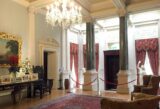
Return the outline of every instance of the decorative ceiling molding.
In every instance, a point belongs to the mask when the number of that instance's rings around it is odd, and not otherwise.
[[[112,0],[112,1],[114,5],[117,9],[125,9],[126,5],[125,7],[125,4],[123,0]]]
[[[24,0],[14,0],[12,1],[16,2],[21,5],[25,7],[29,7],[30,3],[28,1]]]
[[[30,3],[29,9],[30,7],[35,7],[36,10],[38,10],[38,9],[42,9],[53,2],[53,0],[38,0],[31,3]],[[90,17],[90,13],[89,14],[88,7],[85,6],[89,6],[85,4],[86,2],[84,2],[83,0],[80,0],[79,2],[78,0],[75,1],[76,4],[80,5],[80,6],[82,6],[82,13],[84,16]],[[77,1],[78,1],[78,2]],[[85,5],[84,4],[85,4]]]
[[[129,0],[75,0],[76,4],[82,6],[82,11],[83,17],[85,21],[88,20],[86,21],[93,19],[97,20],[98,19],[115,16],[122,16],[126,14],[126,12],[129,13],[134,13],[147,10],[155,9],[159,9],[160,7],[160,0],[130,0],[130,2],[126,7],[125,2],[125,1],[127,2]],[[33,8],[35,9],[35,12],[45,14],[46,10],[45,9],[46,5],[52,4],[53,0],[38,0],[31,2],[29,2],[25,0],[12,0],[26,7]]]
[[[75,2],[81,6],[81,7],[85,9],[89,12],[90,10],[90,4],[88,0],[75,0]]]
[[[39,40],[39,45],[51,46],[56,48],[61,46],[60,45],[54,38],[44,38],[41,40]]]
[[[96,19],[100,19],[108,17],[118,16],[117,13],[117,9],[115,8],[110,8],[112,9],[108,9],[104,10],[91,13],[92,18]]]
[[[126,13],[126,6],[124,1],[122,0],[112,0],[113,4],[116,8],[117,10],[117,14],[120,16],[124,16]]]
[[[95,22],[95,26],[96,24],[99,28],[103,28],[103,26],[97,22]]]
[[[51,4],[53,1],[54,0],[39,0],[35,1],[29,4],[31,5],[28,7],[35,7],[36,9],[41,8],[43,8],[47,5]]]
[[[160,0],[149,0],[151,1],[147,1],[139,3],[131,4],[127,6],[127,11],[132,13],[135,12],[147,10],[156,9],[156,8],[159,9],[160,7]]]
[[[100,3],[91,4],[91,8],[90,11],[92,12],[105,9],[113,8],[114,7],[112,1],[110,0],[105,0],[107,1],[98,2]]]

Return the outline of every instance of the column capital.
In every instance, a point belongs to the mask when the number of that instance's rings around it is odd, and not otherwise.
[[[28,7],[28,13],[31,14],[35,14],[35,8],[33,7]]]
[[[117,13],[118,13],[119,17],[126,16],[127,14],[127,10],[123,8],[122,8],[120,9],[119,9]]]
[[[86,23],[91,22],[95,22],[95,19],[91,17],[89,17],[86,19]]]

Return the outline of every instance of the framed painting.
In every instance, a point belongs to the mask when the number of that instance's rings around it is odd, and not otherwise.
[[[21,47],[22,43],[21,38],[19,38],[16,36],[11,35],[4,33],[0,33],[0,67],[4,67],[15,66],[19,66],[21,58]]]

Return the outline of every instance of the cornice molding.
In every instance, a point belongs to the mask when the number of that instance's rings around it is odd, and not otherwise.
[[[128,13],[129,12],[131,13],[135,12],[147,10],[155,9],[157,9],[155,8],[160,9],[160,0],[152,0],[148,1],[139,3],[132,4],[126,7],[128,8],[126,9]]]
[[[108,0],[106,1],[105,1],[97,3],[91,5],[90,11],[92,12],[105,9],[112,8],[114,7],[112,3],[112,1]]]
[[[89,12],[90,10],[90,4],[88,0],[75,0],[75,2],[81,6],[83,8]]]
[[[91,13],[91,17],[95,19],[106,18],[107,17],[118,16],[117,11],[117,9],[115,8],[111,8],[109,9],[103,10]]]
[[[39,0],[35,1],[31,3],[30,2],[30,7],[35,7],[36,9],[45,7],[45,6],[50,4],[54,1],[52,0]]]
[[[29,7],[30,3],[25,0],[12,0],[15,2],[25,7]]]
[[[117,9],[125,9],[126,6],[123,0],[112,0],[112,1],[114,5]]]

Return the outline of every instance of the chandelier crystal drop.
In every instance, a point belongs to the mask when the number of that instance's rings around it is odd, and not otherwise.
[[[47,23],[51,24],[53,26],[61,26],[65,27],[69,26],[73,24],[80,23],[82,22],[82,18],[81,7],[76,5],[74,1],[75,0],[55,0],[52,2],[54,3],[48,6],[47,7],[46,19]]]

